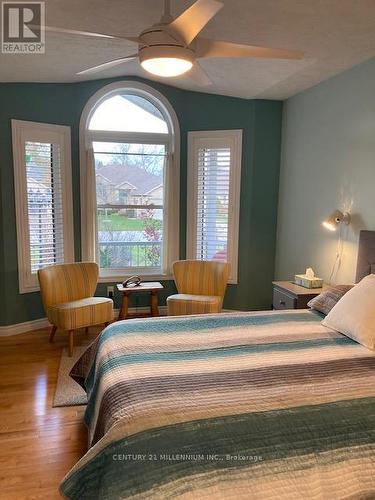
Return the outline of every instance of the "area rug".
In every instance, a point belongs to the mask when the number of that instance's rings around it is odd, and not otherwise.
[[[62,352],[59,369],[57,381],[53,403],[53,407],[75,406],[87,404],[87,399],[85,391],[68,375],[71,369],[89,344],[81,346],[75,346],[72,358],[68,356],[68,349],[64,348]]]

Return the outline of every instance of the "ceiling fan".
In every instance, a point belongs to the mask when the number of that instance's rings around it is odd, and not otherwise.
[[[179,16],[175,18],[171,15],[170,0],[164,0],[164,13],[160,22],[146,29],[137,37],[131,37],[81,31],[49,26],[45,28],[47,32],[63,33],[83,36],[125,40],[138,44],[138,52],[122,58],[112,60],[102,64],[80,71],[77,75],[89,75],[125,63],[133,59],[138,58],[142,67],[148,72],[161,77],[174,77],[187,73],[201,85],[207,85],[211,83],[210,79],[198,62],[199,58],[214,58],[249,57],[279,59],[300,59],[304,56],[301,52],[288,50],[245,45],[209,39],[197,36],[206,25],[224,6],[222,2],[215,0],[198,0]]]

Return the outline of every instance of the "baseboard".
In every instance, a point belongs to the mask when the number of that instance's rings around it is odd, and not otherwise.
[[[42,318],[34,320],[25,322],[6,326],[0,326],[0,337],[16,335],[41,329],[48,328],[50,324],[47,318]]]
[[[34,320],[25,322],[6,326],[0,326],[0,337],[4,337],[9,336],[16,335],[41,329],[51,326],[47,318],[41,318]],[[129,313],[134,314],[138,313],[141,314],[145,314],[150,311],[150,307],[139,307],[137,308],[129,308]],[[167,306],[159,306],[159,311],[161,315],[166,315],[167,311]],[[119,313],[119,309],[114,309],[114,319],[117,319]]]

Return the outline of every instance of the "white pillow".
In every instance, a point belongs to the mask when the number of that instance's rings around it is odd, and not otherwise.
[[[375,350],[375,273],[365,277],[342,297],[332,309],[323,321],[322,324],[327,327],[337,331],[349,337],[370,349]]]

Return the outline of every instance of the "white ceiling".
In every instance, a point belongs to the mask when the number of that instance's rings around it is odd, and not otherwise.
[[[275,61],[255,59],[205,59],[200,62],[214,83],[211,87],[200,87],[188,78],[159,80],[181,88],[248,98],[285,99],[359,63],[375,56],[375,0],[222,0],[225,6],[201,33],[206,37],[256,45],[299,50],[304,51],[305,57],[302,61]],[[0,55],[0,82],[71,82],[116,76],[135,75],[150,78],[140,67],[136,61],[90,76],[76,76],[76,71],[136,52],[136,46],[131,43],[46,33],[46,55]],[[136,36],[144,29],[160,19],[163,0],[46,0],[47,24],[62,27],[120,35]],[[172,0],[172,12],[176,15],[193,3],[193,0]]]

